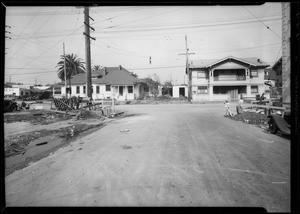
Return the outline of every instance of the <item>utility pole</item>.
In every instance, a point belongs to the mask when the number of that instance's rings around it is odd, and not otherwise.
[[[63,43],[63,49],[64,63],[64,70],[65,84],[65,94],[66,98],[68,98],[67,91],[67,78],[66,65],[65,50],[65,43]]]
[[[188,56],[191,54],[195,54],[196,53],[191,53],[187,52],[189,51],[187,43],[187,37],[185,34],[185,39],[186,53],[182,54],[178,54],[181,55],[185,55],[186,57],[186,72],[188,75],[188,102],[191,102],[192,96],[192,74],[189,68]]]
[[[86,63],[87,89],[87,96],[88,98],[92,98],[92,89],[91,70],[91,56],[90,39],[96,40],[92,37],[90,35],[90,27],[93,31],[95,29],[90,26],[90,22],[89,19],[91,19],[94,21],[89,15],[89,8],[90,7],[86,6],[84,8],[84,16],[85,32],[83,33],[85,36],[85,44],[86,48],[85,52],[86,56]]]

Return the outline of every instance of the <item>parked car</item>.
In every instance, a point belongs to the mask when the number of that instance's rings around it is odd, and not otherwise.
[[[15,103],[14,99],[10,98],[4,98],[4,112],[10,112],[18,110],[18,106],[16,102]]]

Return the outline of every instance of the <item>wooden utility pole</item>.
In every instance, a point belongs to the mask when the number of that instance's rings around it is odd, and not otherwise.
[[[187,37],[185,34],[185,39],[186,53],[182,54],[178,54],[181,55],[185,55],[186,57],[186,71],[188,75],[188,102],[191,102],[192,96],[192,74],[189,68],[189,64],[188,57],[190,54],[194,54],[196,53],[191,53],[187,52],[189,51],[187,43]]]
[[[90,41],[90,34],[89,17],[89,8],[90,7],[86,6],[84,8],[84,15],[85,33],[85,42],[86,50],[85,48],[86,60],[86,68],[87,86],[87,97],[90,98],[92,97],[91,89],[92,85],[91,74],[91,58]]]
[[[85,42],[86,50],[85,48],[86,62],[86,68],[87,86],[87,96],[88,98],[92,98],[92,88],[91,69],[91,52],[90,43],[90,39],[96,40],[96,39],[90,36],[90,30],[91,28],[94,32],[95,30],[94,28],[90,26],[90,22],[89,19],[92,19],[94,22],[94,19],[89,16],[89,8],[90,7],[86,6],[84,8],[84,16],[85,32],[83,33],[85,36]]]
[[[63,49],[64,63],[64,70],[65,84],[65,94],[66,98],[68,98],[67,91],[67,78],[66,65],[65,50],[65,43],[63,43]]]

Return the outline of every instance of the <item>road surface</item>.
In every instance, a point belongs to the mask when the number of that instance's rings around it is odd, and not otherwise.
[[[103,128],[70,144],[58,150],[53,154],[29,166],[6,177],[6,198],[7,206],[190,206],[263,207],[270,212],[290,212],[290,141],[279,136],[266,133],[262,128],[241,122],[228,119],[223,116],[225,112],[224,104],[163,104],[161,105],[124,105],[115,107],[125,111],[124,118],[114,119]]]

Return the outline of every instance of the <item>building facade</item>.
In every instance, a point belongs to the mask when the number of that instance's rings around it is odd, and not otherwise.
[[[257,58],[244,58],[242,59],[230,56],[223,59],[217,60],[196,60],[190,62],[190,69],[192,73],[192,96],[193,100],[219,101],[245,99],[255,99],[256,95],[260,95],[265,92],[264,76],[265,74],[264,69],[270,65]]]
[[[103,99],[109,99],[114,98],[121,101],[124,100],[132,100],[138,98],[143,92],[143,86],[139,83],[139,79],[134,76],[128,71],[120,66],[118,67],[106,67],[100,70],[92,71],[92,100]],[[72,78],[70,84],[68,81],[68,86],[71,85],[69,91],[69,95],[79,97],[86,97],[87,91],[87,87],[86,74],[82,73],[76,75]],[[53,88],[53,97],[60,98],[66,96],[66,89],[63,83],[62,83]],[[58,89],[60,86],[60,90]]]

